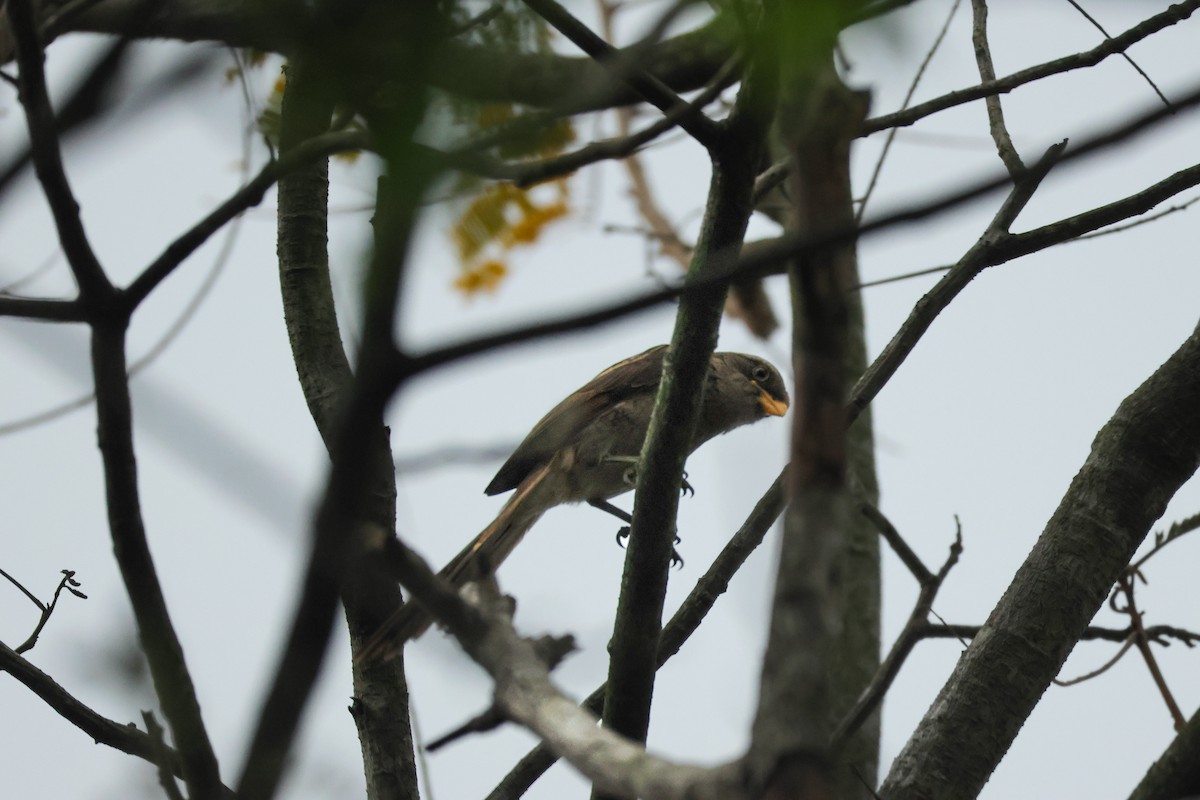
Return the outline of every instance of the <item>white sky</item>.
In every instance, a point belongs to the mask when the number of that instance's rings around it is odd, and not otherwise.
[[[1062,247],[987,271],[942,315],[874,405],[884,510],[929,565],[942,562],[959,515],[967,549],[935,606],[948,622],[980,623],[1011,579],[1114,408],[1184,340],[1198,321],[1195,209],[1119,235]],[[306,557],[306,518],[326,465],[290,363],[275,271],[273,197],[245,217],[231,262],[187,332],[133,384],[143,502],[152,548],[227,782],[233,780],[296,597],[295,582]],[[86,703],[117,721],[139,721],[147,690],[114,671],[132,637],[131,615],[110,551],[91,408],[0,439],[0,566],[46,598],[63,568],[76,569],[90,600],[65,599],[30,658]],[[93,243],[112,277],[123,282],[240,183],[241,93],[214,73],[162,108],[70,143],[66,160]],[[644,245],[636,237],[601,233],[604,224],[635,224],[621,169],[606,164],[574,178],[575,215],[513,261],[514,272],[497,295],[467,302],[449,288],[455,271],[445,212],[432,208],[414,257],[404,312],[404,341],[423,346],[577,308],[649,287]],[[422,378],[392,406],[392,442],[398,457],[441,446],[514,442],[556,401],[610,363],[670,337],[671,310],[661,309],[596,331],[491,354]],[[1079,687],[1050,689],[984,792],[983,797],[1123,796],[1172,737],[1171,721],[1141,661],[1131,654],[1106,676]],[[709,763],[739,754],[747,743],[771,582],[772,538],[739,574],[702,629],[658,679],[650,746],[661,753]],[[519,626],[530,632],[573,632],[583,648],[556,673],[564,690],[582,697],[600,681],[624,552],[613,544],[616,522],[585,507],[549,513],[501,572],[504,588],[520,598]],[[10,797],[125,798],[138,786],[156,793],[151,766],[93,743],[11,679],[0,679],[0,765]],[[709,443],[688,464],[697,495],[683,502],[680,524],[686,567],[672,574],[670,614],[785,462],[785,423],[769,420]],[[1017,90],[1003,101],[1015,142],[1027,162],[1064,136],[1075,141],[1156,101],[1129,65],[1113,57],[1098,67]],[[1055,169],[1015,227],[1020,231],[1117,199],[1195,162],[1197,119],[1187,112],[1168,126],[1116,151]],[[934,116],[897,140],[871,209],[880,214],[998,170],[980,103]],[[0,425],[88,392],[84,330],[0,318]],[[350,715],[347,646],[342,634],[310,708],[288,798],[349,797],[362,792],[361,765]],[[503,501],[482,495],[496,464],[442,470],[400,480],[399,531],[440,564],[491,519]],[[856,29],[845,41],[853,83],[874,89],[874,113],[893,111],[950,3],[925,1],[898,17],[903,24]],[[486,705],[489,682],[448,640],[435,632],[408,649],[411,686],[423,734],[432,739]],[[1100,37],[1067,3],[1006,3],[991,9],[992,40],[998,75],[1092,46]],[[938,219],[864,240],[861,271],[868,280],[953,261],[976,239],[1001,199],[993,196]],[[533,741],[522,731],[507,729],[456,744],[427,759],[435,795],[443,799],[483,796]],[[338,300],[352,304],[374,182],[371,160],[334,165],[331,246]],[[962,651],[955,641],[920,644],[887,698],[884,721],[884,772]],[[0,285],[21,277],[56,251],[52,226],[30,175],[0,212]],[[1149,623],[1200,629],[1192,588],[1200,540],[1185,539],[1151,562],[1138,598]],[[707,167],[698,147],[680,142],[646,159],[664,202],[694,232],[706,189]],[[177,317],[214,263],[220,236],[163,285],[134,321],[131,356],[143,354]],[[1132,55],[1171,98],[1200,84],[1194,19],[1133,48]],[[876,354],[936,276],[866,291],[869,345]],[[976,83],[966,3],[917,98]],[[1200,704],[1199,655],[1178,645],[1155,653],[1185,715]],[[898,633],[917,591],[890,553],[885,564],[885,643]],[[0,639],[13,646],[27,636],[36,612],[16,591],[0,583]],[[1115,34],[1167,4],[1091,2],[1087,8]],[[79,36],[53,44],[48,65],[57,85],[98,46]],[[734,323],[725,324],[720,349],[758,352],[778,361],[789,345],[785,331],[764,348]],[[14,151],[23,124],[12,92],[0,87],[0,154]],[[575,773],[560,764],[529,795],[551,799],[583,791]],[[1067,663],[1064,678],[1094,669],[1115,651],[1112,644],[1083,644]],[[25,291],[61,296],[71,288],[66,266],[60,263]],[[142,49],[135,72],[151,73],[184,48],[163,44]],[[1200,511],[1195,480],[1171,503],[1166,522]],[[876,135],[856,149],[856,177],[865,181],[883,139]],[[768,288],[786,314],[785,286],[777,278]],[[1097,622],[1122,627],[1124,620],[1102,611]],[[770,225],[756,221],[751,236],[771,235]]]

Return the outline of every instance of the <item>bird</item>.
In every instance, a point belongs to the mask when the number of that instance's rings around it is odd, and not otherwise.
[[[633,488],[636,466],[648,428],[668,346],[659,345],[608,367],[549,411],[531,430],[484,489],[487,496],[515,490],[494,520],[439,572],[441,578],[461,590],[493,573],[546,511],[560,504],[588,502],[628,519],[628,515],[606,501]],[[732,352],[717,352],[712,355],[695,433],[688,454],[712,438],[769,416],[783,416],[789,407],[789,396],[782,376],[770,362],[755,356]],[[380,626],[363,653],[379,651],[384,641],[392,651],[424,633],[434,620],[420,604],[409,601]]]

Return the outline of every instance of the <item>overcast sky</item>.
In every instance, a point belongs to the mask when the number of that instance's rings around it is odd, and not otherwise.
[[[929,565],[943,561],[959,517],[966,550],[934,607],[950,623],[981,623],[1036,540],[1099,430],[1121,401],[1185,339],[1197,323],[1197,209],[1119,234],[1057,248],[984,272],[939,319],[874,405],[883,509]],[[241,222],[229,261],[186,331],[133,384],[143,505],[153,552],[227,781],[233,780],[296,597],[296,580],[307,557],[307,518],[327,466],[291,366],[275,274],[273,194]],[[133,637],[130,609],[111,556],[91,407],[0,438],[0,567],[46,598],[63,568],[75,569],[90,599],[65,598],[30,659],[94,709],[118,721],[136,721],[152,703],[135,673],[120,670]],[[179,97],[151,112],[114,121],[67,146],[67,164],[93,244],[114,280],[126,282],[173,238],[239,185],[246,118],[241,92],[222,79],[223,62]],[[648,261],[642,240],[602,228],[637,224],[620,167],[604,164],[572,180],[573,215],[512,261],[513,273],[496,295],[467,301],[450,287],[456,271],[446,210],[431,207],[414,254],[403,313],[403,342],[420,347],[625,296],[676,272],[672,263]],[[447,446],[515,443],[557,401],[614,361],[669,339],[673,313],[664,307],[598,330],[492,353],[421,378],[391,406],[392,443],[399,458]],[[1131,654],[1105,676],[1078,687],[1050,689],[984,792],[984,798],[1124,796],[1173,736],[1170,719],[1140,659]],[[772,536],[736,578],[699,633],[659,675],[650,744],[659,753],[708,763],[734,757],[748,744],[776,542]],[[614,520],[585,507],[548,513],[501,571],[502,585],[519,598],[518,625],[527,632],[573,632],[582,648],[555,673],[565,691],[583,697],[605,677],[605,651],[623,561]],[[0,761],[8,797],[126,798],[132,786],[156,792],[151,766],[91,742],[13,680],[0,679]],[[696,496],[683,500],[679,525],[686,566],[671,575],[670,614],[785,463],[787,421],[772,418],[709,443],[687,465]],[[1128,64],[1116,57],[1097,67],[1023,88],[1004,98],[1010,131],[1027,163],[1063,137],[1075,141],[1155,105],[1154,93]],[[1014,228],[1022,231],[1125,196],[1195,162],[1198,119],[1188,112],[1115,151],[1056,168]],[[941,113],[899,134],[868,216],[902,208],[999,170],[980,103]],[[90,392],[85,330],[0,318],[0,426]],[[438,565],[492,519],[504,501],[482,494],[498,462],[400,477],[400,534]],[[362,792],[361,763],[349,705],[348,646],[342,633],[307,717],[287,797],[352,797]],[[844,40],[852,85],[873,89],[873,114],[894,110],[950,4],[926,0],[880,24],[855,28]],[[408,649],[410,684],[422,736],[433,739],[487,705],[490,682],[436,631]],[[866,281],[955,261],[979,236],[1002,198],[993,195],[938,218],[863,240],[860,265]],[[990,25],[998,75],[1092,47],[1101,37],[1068,3],[996,3]],[[460,742],[427,759],[434,792],[441,800],[484,796],[534,740],[520,730],[506,729]],[[353,310],[374,185],[374,161],[333,165],[331,250],[338,301]],[[961,643],[924,642],[909,660],[885,704],[882,766],[885,771],[954,665]],[[58,245],[31,174],[0,205],[0,286],[53,258]],[[1149,564],[1138,598],[1149,623],[1200,629],[1194,595],[1200,539],[1180,541]],[[694,235],[706,191],[707,167],[701,148],[679,139],[647,156],[652,180],[675,219]],[[146,353],[177,319],[215,267],[220,235],[159,289],[134,320],[131,357]],[[1170,98],[1200,86],[1195,19],[1152,38],[1130,53]],[[869,348],[877,354],[936,275],[866,290]],[[916,99],[977,83],[965,3]],[[1185,715],[1200,705],[1200,654],[1177,645],[1155,653]],[[885,647],[900,629],[917,594],[914,582],[890,553],[885,563]],[[26,637],[37,614],[17,591],[0,582],[0,639],[12,646]],[[73,36],[51,46],[48,67],[58,88],[98,49],[98,40]],[[1114,34],[1168,4],[1092,2],[1086,6]],[[759,353],[783,365],[788,331],[764,345],[726,321],[719,349]],[[0,155],[19,147],[23,122],[13,92],[0,84]],[[561,764],[534,787],[531,798],[580,796],[580,778]],[[153,76],[187,48],[159,43],[139,48],[133,74]],[[1115,652],[1112,644],[1082,644],[1067,663],[1063,678],[1095,669]],[[61,259],[22,292],[64,297],[73,286]],[[1174,498],[1163,523],[1200,512],[1200,492],[1194,480]],[[863,186],[883,141],[878,135],[857,144],[856,181]],[[613,130],[608,117],[578,123],[583,138]],[[789,306],[783,281],[767,286],[782,316]],[[254,77],[260,101],[276,74],[270,66]],[[756,220],[750,237],[772,235],[770,224]],[[1123,627],[1124,619],[1102,611],[1098,623]]]

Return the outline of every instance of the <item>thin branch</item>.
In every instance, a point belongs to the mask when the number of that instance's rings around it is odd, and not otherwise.
[[[1065,141],[1048,149],[1041,159],[1014,184],[1012,190],[983,234],[951,270],[918,303],[888,344],[854,386],[849,404],[851,420],[857,418],[899,367],[934,320],[986,265],[984,257],[992,247],[1009,236],[1009,229],[1050,170],[1060,159],[1066,145]]]
[[[395,457],[394,462],[396,475],[410,475],[423,473],[449,466],[483,464],[488,464],[498,462],[509,456],[516,448],[519,442],[510,441],[489,445],[446,445],[421,452]]]
[[[1005,123],[1002,108],[998,94],[990,94],[984,99],[989,122],[989,130],[996,146],[999,157],[1016,182],[1026,169],[1013,143]],[[971,0],[973,14],[972,21],[972,40],[977,66],[982,83],[995,82],[995,72],[989,47],[986,26],[988,13],[987,0]]]
[[[723,137],[719,126],[700,112],[690,108],[674,91],[663,82],[626,59],[620,57],[620,52],[594,33],[555,0],[525,0],[526,4],[582,50],[616,75],[642,97],[665,114],[678,110],[683,111],[677,123],[703,146],[711,150]]]
[[[1186,209],[1200,200],[1196,198],[1123,225],[1113,223],[1147,211],[1172,196],[1200,184],[1200,164],[1181,171],[1135,194],[1098,208],[1024,233],[1011,235],[1004,243],[997,245],[985,259],[990,267],[1051,247],[1079,242],[1124,231]],[[854,289],[863,289],[949,271],[955,265],[942,265],[861,283]]]
[[[130,285],[123,293],[123,300],[130,313],[188,257],[226,224],[246,210],[260,203],[268,190],[283,176],[315,160],[340,152],[364,149],[369,145],[369,138],[361,132],[348,131],[321,135],[299,145],[278,160],[270,162],[249,182],[239,189],[203,219],[171,243]]]
[[[1154,544],[1151,550],[1130,565],[1130,571],[1137,572],[1155,555],[1172,542],[1187,534],[1200,529],[1200,513],[1171,524],[1166,532],[1156,532],[1154,538]]]
[[[1147,83],[1166,106],[1170,107],[1170,102],[1160,89],[1144,70],[1126,53],[1120,53],[1124,59]],[[1105,28],[1075,0],[1066,0],[1107,39],[1112,38]]]
[[[155,764],[155,748],[148,735],[131,724],[123,724],[102,716],[72,695],[49,676],[10,648],[0,642],[0,671],[7,672],[42,700],[65,720],[87,735],[95,742]],[[170,750],[169,761],[172,773],[178,776],[184,775],[182,761],[177,752]],[[232,798],[233,794],[228,788],[222,787],[224,796]]]
[[[783,487],[786,468],[757,503],[747,518],[698,581],[661,632],[656,663],[659,668],[678,652],[699,626],[721,595],[725,593],[732,578],[762,541],[784,508]],[[523,795],[536,780],[558,760],[559,756],[543,742],[527,753],[489,794],[486,800],[515,800]],[[580,704],[583,708],[594,714],[600,713],[607,684],[603,683]]]
[[[86,309],[80,300],[63,300],[41,299],[5,296],[0,296],[0,317],[9,317],[49,322],[82,322],[86,320]]]
[[[72,594],[82,599],[87,599],[87,595],[77,589],[80,584],[74,580],[74,570],[62,570],[62,577],[53,594],[52,600],[47,604],[43,604],[30,594],[18,582],[17,586],[29,596],[39,606],[41,613],[35,628],[27,639],[15,649],[18,654],[24,654],[34,647],[41,633],[54,611],[63,590],[67,590]],[[16,583],[11,577],[6,574],[3,576]]]
[[[613,138],[594,141],[574,151],[541,160],[516,163],[509,163],[477,155],[477,141],[434,156],[444,158],[449,165],[493,179],[511,181],[522,188],[568,174],[589,165],[603,161],[629,157],[647,144],[678,126],[683,118],[699,112],[719,96],[722,91],[732,84],[740,68],[741,60],[734,58],[726,62],[706,87],[684,106],[676,107],[642,130]]]
[[[218,764],[202,718],[200,706],[178,636],[171,620],[148,542],[141,509],[133,435],[133,422],[126,361],[126,318],[115,324],[105,320],[92,326],[92,362],[97,402],[97,437],[103,465],[109,524],[114,553],[137,622],[140,641],[147,658],[156,693],[184,763],[184,778],[192,798],[218,798],[221,786]]]
[[[1081,684],[1102,675],[1115,666],[1134,645],[1135,641],[1135,633],[1130,633],[1119,649],[1111,658],[1096,669],[1071,679],[1060,679],[1056,677],[1053,681],[1054,685],[1065,688]]]
[[[173,754],[166,744],[163,730],[155,718],[153,712],[145,710],[141,714],[152,744],[154,761],[158,768],[159,782],[168,800],[184,800],[172,772],[170,759]]]
[[[533,642],[517,636],[503,610],[494,603],[472,606],[451,588],[447,588],[423,559],[395,538],[380,531],[380,550],[394,577],[447,626],[470,657],[493,677],[496,707],[509,719],[527,727],[563,756],[599,788],[623,796],[651,796],[667,800],[687,798],[727,798],[731,800],[748,797],[739,765],[734,763],[712,768],[678,765],[648,754],[644,748],[596,724],[596,719],[560,693],[551,682],[545,663]]]
[[[1145,628],[1146,637],[1151,642],[1165,646],[1169,646],[1172,640],[1181,642],[1190,648],[1200,644],[1200,633],[1168,625],[1157,625]],[[957,639],[971,639],[978,635],[982,627],[975,625],[943,624],[929,624],[920,631],[921,638],[926,639],[952,638]],[[1118,629],[1099,626],[1088,626],[1080,637],[1080,641],[1102,641],[1122,643],[1128,640],[1133,632],[1132,626]]]
[[[951,24],[959,9],[962,0],[954,0],[949,12],[935,38],[910,82],[908,89],[901,103],[901,110],[908,108],[917,88],[929,65],[943,42]],[[867,206],[876,186],[884,164],[898,132],[898,128],[891,128],[888,133],[881,151],[873,169],[862,197],[858,204],[855,221],[861,222]]]
[[[38,608],[40,612],[44,612],[46,608],[46,604],[42,603],[33,593],[14,577],[2,569],[0,569],[0,576],[6,579],[11,583],[33,603]]]
[[[431,370],[457,360],[515,344],[600,326],[719,283],[776,273],[788,259],[855,237],[860,239],[877,232],[913,223],[1012,185],[1008,173],[979,181],[922,203],[903,204],[901,210],[877,218],[851,230],[837,230],[820,236],[786,235],[757,242],[753,252],[742,257],[726,271],[705,278],[674,285],[596,308],[581,314],[564,315],[433,348],[421,352],[398,355],[388,367],[393,377],[408,376]],[[1006,237],[1004,247],[988,247],[988,266],[996,265],[1140,213],[1187,188],[1200,184],[1200,165],[1179,172],[1137,194],[1103,207],[1034,230]],[[1171,112],[1158,109],[1138,115],[1086,139],[1057,159],[1059,163],[1066,163],[1106,149],[1174,116]],[[1174,105],[1176,111],[1200,104],[1200,87],[1195,88]]]
[[[1187,210],[1191,206],[1200,200],[1199,196],[1185,202],[1167,207],[1161,211],[1143,217],[1130,223],[1114,226],[1076,237],[1075,241],[1084,241],[1123,232],[1158,220],[1169,215]]]
[[[1133,45],[1160,31],[1189,18],[1200,6],[1200,0],[1183,0],[1150,17],[1119,35],[1105,41],[1093,49],[1051,61],[1013,73],[1003,78],[952,92],[905,110],[869,119],[864,123],[862,135],[866,136],[892,127],[904,127],[944,110],[992,95],[1006,93],[1014,89],[1050,76],[1096,65],[1111,55],[1122,53]]]
[[[48,273],[58,261],[59,254],[56,250],[36,267],[25,274],[0,287],[0,297],[11,296],[27,285]]]
[[[831,735],[832,746],[836,749],[843,745],[879,705],[894,681],[907,657],[921,638],[920,632],[925,626],[934,601],[946,577],[957,562],[963,551],[961,529],[956,520],[956,536],[945,562],[935,575],[927,571],[919,580],[921,589],[917,600],[904,628],[868,686]]]
[[[870,520],[917,581],[923,586],[934,579],[934,575],[924,564],[903,538],[899,532],[885,515],[871,502],[863,500],[859,503],[859,511]]]
[[[1133,633],[1131,637],[1138,649],[1165,704],[1174,722],[1175,729],[1178,733],[1183,730],[1187,720],[1182,713],[1168,686],[1151,648],[1142,621],[1142,613],[1137,609],[1134,588],[1135,572],[1127,569],[1118,582],[1118,590],[1125,598],[1125,607],[1117,610],[1128,615]]]
[[[16,48],[16,56],[20,69],[20,95],[25,111],[34,166],[53,216],[62,248],[80,289],[83,299],[88,303],[102,301],[112,294],[113,288],[89,243],[80,218],[79,208],[64,171],[54,116],[49,98],[43,69],[44,55],[39,42],[32,0],[8,0],[6,6]]]

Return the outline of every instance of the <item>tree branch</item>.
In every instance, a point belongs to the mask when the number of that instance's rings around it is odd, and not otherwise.
[[[1097,435],[1090,454],[1030,554],[898,758],[879,793],[892,800],[938,795],[947,799],[975,797],[1066,658],[1172,495],[1200,467],[1200,415],[1195,414],[1195,398],[1200,396],[1200,326],[1175,353],[1121,404],[1113,417]]]
[[[122,724],[102,716],[76,698],[49,676],[5,645],[0,642],[0,671],[7,672],[41,699],[64,719],[98,743],[152,763],[158,763],[154,745],[149,736],[131,723]],[[183,761],[177,752],[168,750],[169,762],[173,774],[183,776]],[[231,798],[234,793],[222,786],[224,796]]]
[[[595,723],[596,719],[564,696],[551,683],[546,665],[534,642],[519,637],[507,619],[503,603],[491,602],[473,607],[451,588],[446,587],[424,560],[398,540],[380,531],[378,537],[384,559],[395,577],[427,608],[435,611],[470,657],[493,676],[495,707],[509,719],[530,729],[602,790],[622,796],[652,797],[662,800],[707,799],[750,800],[737,762],[713,768],[676,765],[648,754],[643,747]]]
[[[727,589],[731,579],[761,542],[784,508],[783,485],[786,468],[757,503],[749,516],[718,555],[663,629],[659,641],[657,664],[659,668],[675,655],[695,631],[719,598]],[[532,749],[487,796],[487,800],[515,800],[523,795],[536,780],[558,760],[559,756],[543,742]],[[601,711],[607,686],[606,682],[592,692],[580,706],[596,715]]]
[[[989,122],[989,129],[999,156],[1011,176],[1016,182],[1026,169],[1013,143],[1005,123],[999,95],[991,93],[984,99]],[[971,0],[973,13],[972,38],[977,66],[982,83],[995,82],[995,72],[991,56],[986,27],[988,13],[987,0]]]
[[[132,413],[125,354],[126,319],[117,323],[98,321],[92,325],[92,367],[94,372],[99,446],[104,468],[109,523],[114,552],[131,603],[157,696],[183,760],[183,776],[192,798],[220,798],[222,789],[217,761],[201,715],[199,702],[185,661],[181,645],[170,618],[149,547],[141,511],[133,438]]]
[[[38,38],[32,0],[8,0],[6,8],[16,49],[16,56],[20,69],[20,98],[25,110],[33,164],[52,213],[64,253],[77,282],[86,306],[110,299],[114,290],[89,243],[79,215],[79,207],[68,182],[62,162],[54,115],[48,95],[43,68],[44,56]]]
[[[721,134],[720,127],[701,112],[684,101],[666,84],[641,68],[639,62],[630,57],[621,58],[619,52],[583,24],[555,0],[523,0],[526,4],[593,59],[612,72],[614,76],[632,88],[636,93],[665,114],[677,113],[679,126],[704,147],[711,150],[718,145]]]
[[[866,136],[890,128],[908,126],[938,112],[993,95],[1001,94],[1044,78],[1082,68],[1094,66],[1112,55],[1122,53],[1137,43],[1160,31],[1187,19],[1200,7],[1200,0],[1183,0],[1152,16],[1117,36],[1106,40],[1093,49],[1047,62],[1011,74],[1002,78],[948,93],[905,110],[869,119],[864,124],[862,135]]]
[[[129,314],[164,280],[193,253],[226,224],[248,209],[259,204],[268,190],[278,181],[297,170],[336,153],[369,148],[369,137],[358,131],[323,133],[293,147],[278,160],[273,160],[263,167],[258,174],[199,222],[172,242],[130,285],[121,295]]]

